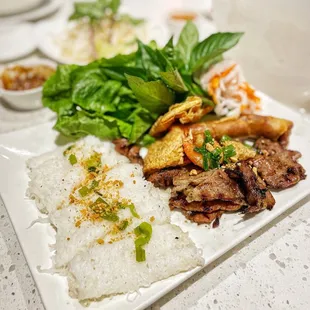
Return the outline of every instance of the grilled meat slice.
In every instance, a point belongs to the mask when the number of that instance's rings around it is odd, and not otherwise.
[[[190,211],[182,211],[186,218],[198,224],[209,224],[213,222],[214,220],[215,225],[212,227],[217,227],[219,224],[219,218],[222,216],[223,212],[224,211],[219,211],[211,213],[192,212]]]
[[[229,176],[239,182],[244,192],[246,198],[247,204],[250,206],[243,211],[246,212],[258,212],[266,208],[271,210],[275,203],[275,199],[273,197],[271,193],[267,188],[265,183],[260,177],[255,174],[252,168],[247,161],[243,161],[238,164],[234,170],[227,169],[226,171]]]
[[[284,149],[280,152],[278,152],[270,156],[259,156],[251,160],[253,166],[257,168],[257,172],[266,183],[269,189],[274,189],[279,190],[287,188],[296,185],[300,181],[306,178],[305,169],[296,161],[300,157],[300,153],[295,151],[285,150]]]
[[[121,139],[116,139],[112,142],[115,144],[115,150],[122,155],[126,156],[132,163],[137,163],[141,165],[143,165],[143,160],[139,153],[140,149],[140,147],[139,146],[130,144],[128,140],[124,138],[119,138]]]
[[[178,176],[184,175],[188,176],[189,175],[197,175],[203,171],[194,166],[193,164],[182,167],[179,167],[163,169],[155,172],[151,174],[147,177],[147,180],[153,183],[155,187],[164,188],[164,189],[173,185],[173,179]]]
[[[232,179],[226,174],[224,170],[220,169],[215,169],[200,173],[194,177],[184,173],[174,177],[173,181],[174,187],[172,191],[175,192],[182,192],[185,194],[187,202],[200,201],[211,201],[216,200],[229,201],[233,202],[237,204],[244,204],[244,196],[241,191],[236,181]]]
[[[224,201],[219,200],[209,201],[192,202],[188,203],[184,194],[179,194],[175,197],[171,197],[169,201],[169,205],[171,210],[178,208],[188,211],[211,213],[218,211],[222,211],[231,212],[237,211],[241,209],[242,205]]]
[[[267,155],[272,155],[283,150],[283,147],[277,142],[272,141],[263,137],[261,137],[255,141],[254,147],[259,150],[262,154]]]
[[[165,188],[169,187],[173,185],[173,178],[181,173],[182,173],[182,168],[168,168],[152,173],[149,177],[148,175],[147,180],[153,183],[155,187],[164,188]]]

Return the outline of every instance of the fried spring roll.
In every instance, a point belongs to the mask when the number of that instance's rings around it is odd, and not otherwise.
[[[220,139],[224,134],[233,137],[249,137],[253,138],[260,137],[264,137],[275,141],[279,141],[282,146],[286,147],[288,143],[288,139],[293,125],[291,121],[270,116],[264,116],[252,114],[244,115],[238,118],[226,118],[215,121],[199,123],[182,127],[186,137],[190,131],[192,135],[203,133],[206,130],[210,130],[212,136],[216,139]]]

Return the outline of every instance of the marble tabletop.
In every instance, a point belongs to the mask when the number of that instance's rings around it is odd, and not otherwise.
[[[197,274],[169,293],[150,307],[149,309],[210,309],[214,310],[237,309],[245,310],[274,309],[278,310],[289,309],[306,310],[310,308],[310,195],[279,217]],[[0,197],[0,310],[7,310],[44,309],[39,293],[28,267],[24,256],[5,208]],[[51,120],[55,117],[49,110],[43,109],[30,112],[15,111],[5,104],[0,102],[0,133],[16,130]]]

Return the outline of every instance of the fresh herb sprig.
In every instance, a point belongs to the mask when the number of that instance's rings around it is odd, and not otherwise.
[[[159,116],[166,112],[172,104],[185,100],[188,95],[199,95],[206,104],[215,105],[196,77],[197,73],[201,70],[205,70],[212,64],[220,60],[224,52],[236,45],[243,33],[217,33],[199,42],[197,28],[192,22],[188,22],[182,31],[177,43],[173,45],[173,37],[163,48],[159,48],[153,43],[146,45],[139,41],[137,51],[128,55],[118,55],[109,59],[104,58],[93,62],[85,66],[69,65],[59,65],[56,72],[44,85],[43,94],[43,104],[57,113],[58,118],[54,128],[65,135],[78,138],[90,134],[104,139],[126,138],[132,143],[152,142],[152,139],[144,138],[150,128]],[[79,12],[74,18],[86,14],[87,10],[83,11],[81,5]],[[118,6],[112,1],[99,1],[103,3],[114,3],[116,10]],[[92,17],[100,16],[93,12]]]

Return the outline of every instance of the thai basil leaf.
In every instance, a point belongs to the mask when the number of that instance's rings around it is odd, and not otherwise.
[[[162,81],[158,81],[144,82],[141,78],[133,76],[126,75],[129,85],[135,95],[140,103],[142,107],[153,113],[160,115],[168,110],[169,106],[173,104],[175,96],[173,92],[168,89]]]
[[[179,57],[183,62],[185,66],[185,69],[188,70],[191,57],[191,54],[194,48],[197,44],[199,39],[199,34],[197,28],[193,22],[190,21],[186,23],[186,24],[182,30],[175,48],[177,52]]]
[[[184,82],[181,75],[180,74],[176,68],[175,70],[167,72],[161,72],[160,75],[165,84],[169,86],[170,88],[179,93],[183,93],[188,91],[188,89],[184,83]]]
[[[228,33],[217,33],[213,34],[195,46],[192,52],[190,59],[190,63],[189,68],[191,72],[195,72],[197,70],[207,62],[219,56],[236,45],[243,34],[238,32],[236,33],[232,33],[226,32]]]
[[[113,80],[122,81],[126,81],[125,73],[126,74],[137,76],[145,80],[147,79],[147,77],[145,73],[145,70],[138,68],[122,66],[115,67],[109,66],[110,67],[102,68],[102,72],[111,79]]]
[[[142,68],[147,72],[150,79],[159,78],[160,76],[160,72],[162,71],[166,71],[173,68],[170,62],[169,61],[161,51],[156,49],[153,49],[149,46],[144,44],[140,41],[138,41],[138,50],[136,53],[136,64],[138,68]]]

